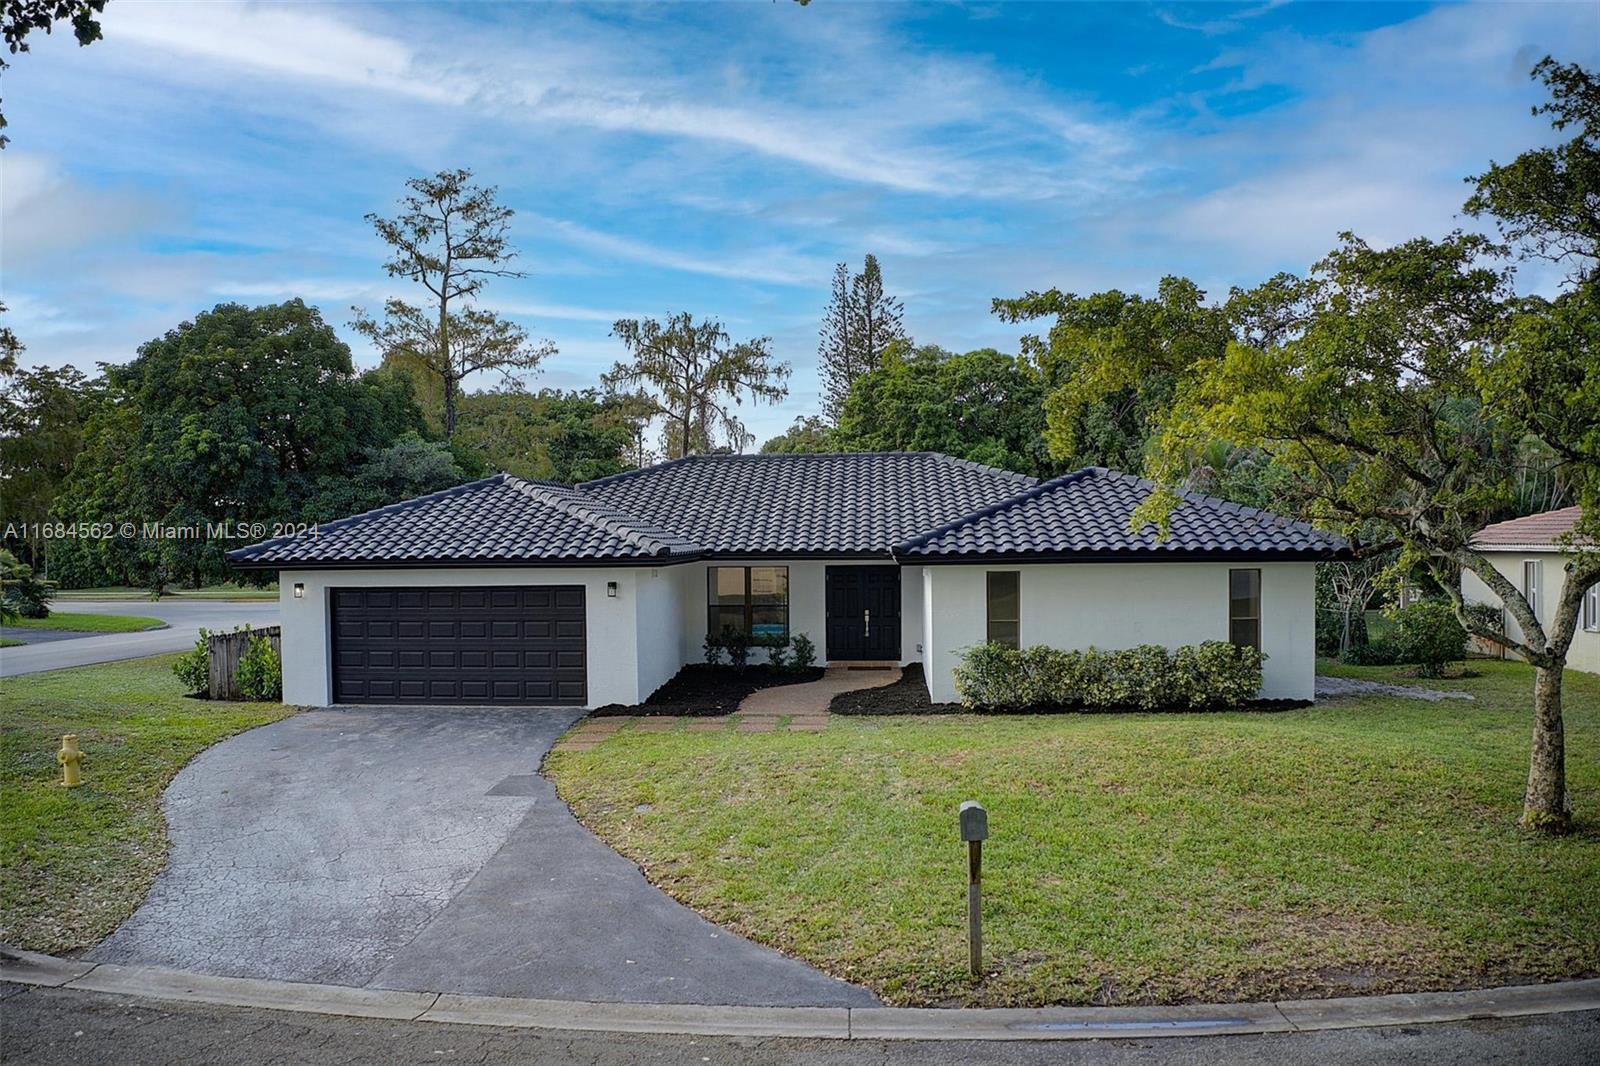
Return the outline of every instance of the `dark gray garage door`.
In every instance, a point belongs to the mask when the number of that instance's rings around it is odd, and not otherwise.
[[[332,589],[333,698],[336,703],[455,704],[582,704],[586,702],[586,618],[583,586],[531,586],[527,587],[374,588]]]

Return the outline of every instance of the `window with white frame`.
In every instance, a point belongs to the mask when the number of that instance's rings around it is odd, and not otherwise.
[[[1535,619],[1540,620],[1542,592],[1542,563],[1537,560],[1525,560],[1523,564],[1523,594]]]
[[[1592,631],[1600,631],[1600,583],[1596,583],[1586,590],[1583,601],[1583,625],[1585,630]]]

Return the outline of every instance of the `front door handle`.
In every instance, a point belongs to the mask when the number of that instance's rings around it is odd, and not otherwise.
[[[869,608],[864,611],[864,637],[870,637],[870,621],[871,617]]]

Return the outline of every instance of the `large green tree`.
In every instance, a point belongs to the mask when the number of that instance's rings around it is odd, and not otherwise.
[[[69,475],[82,448],[85,425],[100,401],[100,387],[71,366],[62,368],[17,369],[5,374],[0,389],[0,508],[7,523],[33,524],[46,520],[57,491]],[[48,545],[45,540],[7,537],[8,545],[37,567]]]
[[[785,432],[764,442],[760,449],[761,453],[814,454],[837,450],[838,446],[832,429],[824,418],[819,416],[809,415],[797,418]]]
[[[825,415],[836,424],[854,382],[862,375],[878,368],[891,345],[905,340],[902,302],[884,292],[881,268],[875,255],[867,254],[860,273],[852,275],[846,263],[837,263],[819,337],[818,359]]]
[[[1471,541],[1473,533],[1516,494],[1515,440],[1534,434],[1556,455],[1581,454],[1590,428],[1600,421],[1600,397],[1544,386],[1537,375],[1523,372],[1528,330],[1543,334],[1524,308],[1506,303],[1507,281],[1492,244],[1480,237],[1459,234],[1438,242],[1421,239],[1378,250],[1349,235],[1303,279],[1278,278],[1253,294],[1275,327],[1255,343],[1234,342],[1220,355],[1197,359],[1181,379],[1157,440],[1152,473],[1173,485],[1185,479],[1199,451],[1218,438],[1265,448],[1288,474],[1277,505],[1351,537],[1361,555],[1395,551],[1394,575],[1422,568],[1453,597],[1458,618],[1469,632],[1506,644],[1535,666],[1533,747],[1522,824],[1560,833],[1572,825],[1565,774],[1560,685],[1583,590],[1600,578],[1600,552],[1574,549],[1562,598],[1539,618],[1523,594]],[[1514,640],[1460,597],[1459,571],[1472,570],[1496,595],[1519,624],[1522,636]],[[1161,521],[1177,497],[1162,492],[1135,519]]]
[[[1165,277],[1153,299],[1112,290],[1081,296],[1056,289],[993,301],[993,312],[1009,323],[1054,318],[1046,336],[1028,335],[1022,339],[1022,356],[1037,369],[1045,385],[1046,440],[1052,457],[1067,466],[1101,465],[1132,472],[1143,469],[1147,441],[1171,400],[1176,383],[1193,360],[1217,355],[1225,349],[1232,335],[1228,310],[1205,303],[1205,293],[1187,278]]]
[[[1049,474],[1060,468],[1044,446],[1044,386],[1037,374],[1017,359],[988,348],[958,355],[935,346],[912,347],[904,343],[891,346],[881,366],[857,379],[842,410],[832,441],[842,450],[933,450],[1023,473]]]
[[[167,522],[305,521],[304,506],[332,478],[346,478],[376,451],[423,427],[406,383],[384,374],[358,375],[349,349],[314,309],[296,300],[255,308],[226,303],[145,344],[129,364],[105,366],[106,398],[86,424],[84,448],[52,510],[62,521]],[[173,562],[177,547],[119,537],[87,546],[90,558],[73,560],[80,567],[100,566],[111,578],[142,580],[167,575],[194,582],[226,575],[223,541],[183,546],[181,560]]]
[[[790,367],[772,357],[770,338],[761,337],[734,344],[720,322],[709,319],[696,320],[685,311],[665,320],[618,320],[612,330],[628,350],[630,358],[620,361],[601,379],[609,391],[637,391],[647,402],[649,415],[663,419],[663,452],[668,459],[730,447],[739,451],[753,440],[734,410],[744,402],[778,402],[786,395]]]
[[[456,445],[481,455],[487,466],[526,478],[572,483],[604,477],[636,466],[636,447],[650,410],[647,402],[632,394],[614,395],[592,390],[573,391],[543,390],[539,392],[491,392],[468,394],[462,398]]]
[[[391,369],[424,377],[426,395],[435,381],[442,400],[441,425],[447,439],[455,433],[458,401],[464,379],[481,372],[497,373],[511,381],[532,370],[557,349],[549,341],[533,341],[524,327],[473,304],[490,278],[526,276],[508,265],[517,257],[507,235],[512,210],[496,201],[496,189],[474,185],[468,170],[451,170],[406,182],[411,191],[401,202],[402,211],[392,219],[369,213],[365,218],[392,250],[385,268],[389,276],[406,278],[420,285],[430,298],[426,307],[390,298],[380,319],[357,308],[353,326],[373,341]]]

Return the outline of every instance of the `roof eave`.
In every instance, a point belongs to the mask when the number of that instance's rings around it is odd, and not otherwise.
[[[1039,551],[1017,551],[922,554],[897,552],[895,558],[902,565],[982,565],[992,563],[1108,563],[1235,562],[1316,562],[1346,560],[1354,557],[1348,548],[1282,550],[1264,549],[1245,549],[1222,551],[1154,550],[1095,552]]]

